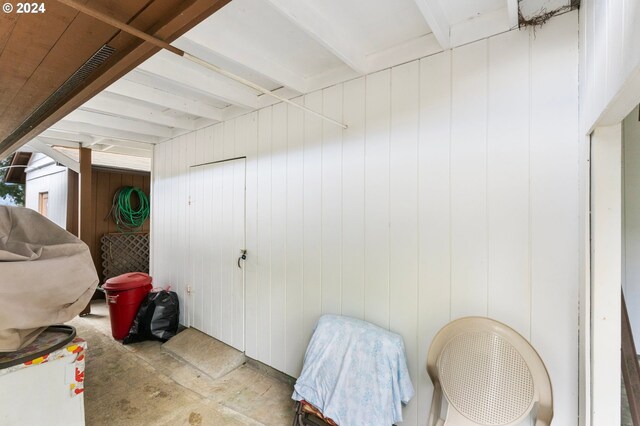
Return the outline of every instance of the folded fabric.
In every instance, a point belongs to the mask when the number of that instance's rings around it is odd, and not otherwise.
[[[0,206],[0,352],[15,351],[29,344],[49,325],[63,323],[70,320],[82,311],[90,300],[98,283],[98,278],[89,249],[83,242],[35,211],[19,207]]]
[[[306,400],[321,411],[324,416],[331,419],[341,426],[355,426],[359,425],[376,426],[388,426],[402,421],[402,404],[408,403],[414,394],[406,363],[406,357],[403,340],[401,336],[361,320],[333,315],[326,315],[320,318],[306,351],[302,373],[296,382],[292,398],[297,401]]]

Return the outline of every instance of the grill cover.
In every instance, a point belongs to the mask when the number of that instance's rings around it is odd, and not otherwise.
[[[80,240],[35,211],[20,207],[0,206],[0,352],[16,351],[29,344],[48,326],[69,321],[80,313],[90,300],[98,283],[98,278],[88,246]]]

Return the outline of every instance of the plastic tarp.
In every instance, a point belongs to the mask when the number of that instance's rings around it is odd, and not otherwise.
[[[179,325],[179,300],[176,292],[171,291],[161,290],[148,293],[142,302],[127,337],[123,340],[123,344],[128,344],[148,340],[158,340],[163,342],[167,341],[176,335]]]
[[[0,206],[0,352],[16,351],[29,344],[48,326],[69,321],[80,313],[89,302],[99,281],[88,246],[76,237],[33,210],[20,207]]]

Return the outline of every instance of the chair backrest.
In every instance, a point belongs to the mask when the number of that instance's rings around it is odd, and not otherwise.
[[[509,327],[499,322],[483,317],[467,317],[452,322],[441,329],[432,342],[428,355],[427,370],[435,386],[433,410],[435,405],[439,405],[442,392],[447,400],[449,408],[447,418],[455,425],[515,425],[521,422],[538,403],[536,425],[549,425],[553,416],[551,383],[546,369],[539,355],[526,339]],[[432,424],[441,423],[438,406],[432,414]]]

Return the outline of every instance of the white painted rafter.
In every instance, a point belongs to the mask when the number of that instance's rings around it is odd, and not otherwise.
[[[153,155],[153,151],[148,151],[138,150],[116,145],[106,145],[98,152],[102,152],[112,154],[117,154],[132,157],[147,158],[151,159]]]
[[[188,130],[195,130],[195,122],[186,118],[173,117],[151,108],[135,104],[122,97],[108,93],[101,93],[84,104],[80,109],[81,110],[110,114],[128,118],[135,119],[154,124]]]
[[[96,152],[107,152],[111,154],[116,154],[135,157],[150,158],[152,157],[153,151],[151,150],[146,150],[131,148],[124,146],[119,145],[118,143],[123,141],[119,141],[106,139],[101,142],[101,143],[91,146],[91,149]]]
[[[125,78],[118,81],[108,87],[105,91],[150,103],[192,115],[217,121],[222,121],[222,112],[220,109],[200,101],[189,98],[170,92],[129,80],[127,79],[135,76],[137,72],[135,70]]]
[[[165,51],[161,51],[137,67],[139,69],[158,76],[197,90],[229,103],[252,110],[257,108],[257,94],[244,86],[218,74],[208,72],[195,64]]]
[[[67,115],[64,120],[66,121],[91,124],[108,128],[112,128],[118,130],[155,136],[163,138],[168,138],[172,136],[172,129],[168,127],[126,118],[78,109]]]
[[[82,134],[71,132],[63,132],[51,129],[47,129],[40,134],[41,139],[46,139],[59,140],[71,142],[75,142],[77,144],[87,143],[91,143],[95,139],[87,134]]]
[[[71,148],[79,148],[84,144],[70,140],[59,139],[55,139],[41,136],[38,136],[38,139],[42,142],[46,143],[47,145],[54,146],[61,146]]]
[[[358,42],[345,33],[344,29],[337,26],[333,20],[323,16],[315,11],[312,6],[312,2],[305,0],[267,0],[268,3],[300,29],[310,36],[355,71],[362,75],[367,74],[369,69],[366,57]]]
[[[29,142],[28,141],[28,145],[35,150],[41,153],[46,155],[58,163],[76,172],[76,173],[80,173],[80,166],[79,162],[56,150],[36,137]]]
[[[508,20],[510,28],[517,28],[519,23],[519,0],[507,0],[507,6]]]
[[[305,93],[307,89],[307,82],[305,78],[287,69],[273,59],[272,55],[266,54],[258,55],[248,51],[247,47],[252,42],[243,39],[237,34],[229,34],[223,33],[216,37],[205,31],[195,34],[191,33],[176,40],[173,45],[202,58],[207,59],[207,50],[230,61],[243,66],[281,85],[294,90],[299,93]]]
[[[58,131],[92,135],[100,137],[149,143],[159,143],[161,138],[151,135],[132,132],[81,122],[76,122],[65,120],[61,120],[53,125],[51,128]]]
[[[103,146],[113,146],[124,147],[135,150],[140,151],[145,151],[145,152],[153,150],[153,144],[138,142],[104,138],[106,139],[101,139],[89,144],[82,144],[83,147],[90,148],[100,145]]]
[[[445,50],[451,48],[450,29],[451,25],[448,20],[440,3],[439,0],[415,0],[415,1],[426,21],[441,47]]]

